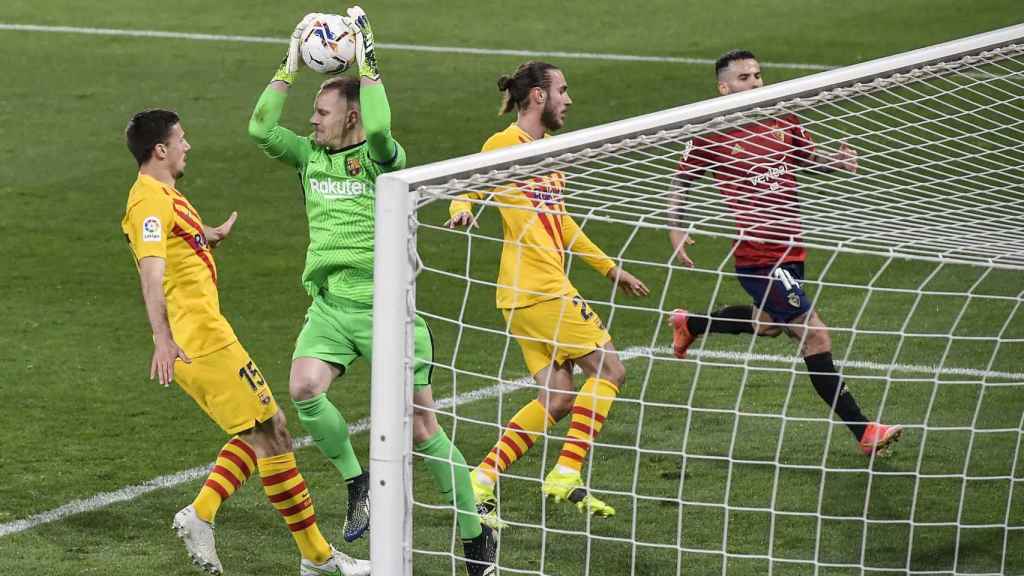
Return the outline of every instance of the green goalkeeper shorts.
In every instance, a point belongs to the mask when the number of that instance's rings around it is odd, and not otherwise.
[[[373,310],[371,306],[329,294],[321,293],[315,297],[307,312],[304,325],[297,339],[293,358],[312,357],[337,365],[344,370],[360,356],[372,362],[373,346]],[[433,365],[433,347],[432,336],[425,321],[418,314],[415,319],[414,350],[415,357],[414,374],[414,385],[418,387],[430,385]]]

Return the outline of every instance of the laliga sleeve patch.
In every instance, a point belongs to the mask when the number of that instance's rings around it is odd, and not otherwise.
[[[147,242],[158,242],[162,240],[162,226],[158,217],[154,216],[150,216],[145,219],[142,224],[142,241]]]

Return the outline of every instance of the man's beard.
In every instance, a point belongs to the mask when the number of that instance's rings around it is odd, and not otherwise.
[[[563,122],[560,120],[555,112],[550,100],[549,100],[542,112],[541,121],[542,124],[548,132],[555,132],[563,126]]]

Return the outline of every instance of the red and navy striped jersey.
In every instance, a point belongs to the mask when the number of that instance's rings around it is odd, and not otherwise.
[[[687,143],[678,167],[680,177],[693,180],[709,169],[713,172],[719,189],[726,197],[726,202],[732,211],[737,229],[743,237],[735,248],[734,256],[736,267],[759,267],[805,260],[805,250],[800,242],[802,234],[795,168],[807,165],[814,156],[814,146],[811,136],[803,129],[796,115],[789,114],[783,117],[754,122],[728,131],[712,133],[695,138]]]

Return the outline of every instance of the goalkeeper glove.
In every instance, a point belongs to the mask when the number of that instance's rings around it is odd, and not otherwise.
[[[306,29],[319,15],[319,13],[309,13],[297,24],[290,38],[288,51],[285,57],[271,81],[281,81],[290,85],[295,81],[300,65],[301,58],[299,51],[303,33]]]
[[[359,31],[361,42],[356,43],[356,55],[360,76],[372,80],[380,80],[380,70],[374,53],[374,38],[368,17],[362,8],[358,6],[353,6],[347,10],[347,15]]]

